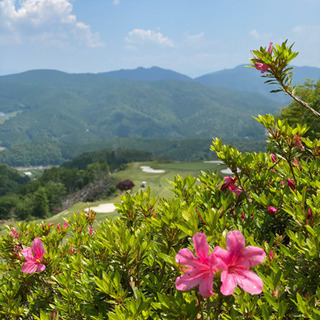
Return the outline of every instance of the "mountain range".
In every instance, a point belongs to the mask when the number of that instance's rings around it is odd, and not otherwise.
[[[209,139],[217,136],[224,139],[256,141],[265,139],[265,130],[252,118],[258,114],[275,113],[285,104],[284,99],[274,99],[266,90],[263,82],[256,70],[239,66],[233,69],[211,73],[194,79],[176,72],[156,67],[114,71],[95,74],[70,74],[54,70],[34,70],[12,75],[0,76],[0,146],[10,149],[19,146],[52,142],[67,146],[78,146],[92,144],[117,138],[192,139]],[[300,82],[307,78],[320,78],[320,68],[296,67],[295,71]]]
[[[108,76],[119,79],[128,79],[142,81],[151,81],[173,79],[187,81],[194,81],[216,87],[234,89],[247,92],[253,92],[262,94],[272,99],[277,101],[281,104],[286,104],[290,102],[290,98],[282,93],[269,93],[275,87],[268,86],[264,83],[265,79],[259,76],[260,74],[254,69],[243,64],[231,69],[226,69],[210,73],[194,78],[188,76],[171,70],[168,70],[157,67],[145,68],[141,67],[134,69],[125,69],[101,73]],[[307,79],[316,80],[320,78],[320,68],[306,66],[302,67],[296,66],[294,69],[293,85],[302,84]]]

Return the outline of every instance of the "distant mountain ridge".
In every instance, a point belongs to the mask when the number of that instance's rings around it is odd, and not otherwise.
[[[253,93],[246,93],[230,89],[210,87],[194,81],[169,80],[147,81],[140,81],[124,79],[117,79],[101,74],[69,74],[53,70],[36,70],[19,74],[0,77],[0,111],[7,115],[14,112],[15,116],[8,119],[0,126],[0,141],[2,145],[7,146],[44,140],[57,139],[67,142],[71,140],[83,143],[109,138],[120,137],[193,138],[208,138],[221,135],[227,138],[245,137],[253,135],[250,117],[260,112],[274,112],[278,108],[272,101]],[[234,130],[225,129],[227,125],[232,125]]]
[[[154,66],[150,68],[139,67],[135,69],[123,69],[109,72],[99,73],[100,74],[119,79],[127,79],[141,81],[148,81],[169,80],[173,80],[192,81],[192,78],[186,75],[167,69],[161,68]]]
[[[262,94],[280,102],[286,104],[291,101],[289,97],[282,93],[271,93],[269,92],[277,87],[273,85],[267,85],[264,83],[266,79],[260,76],[262,74],[253,68],[247,67],[247,65],[241,65],[231,69],[227,69],[211,73],[196,78],[193,80],[212,86],[226,88],[231,88],[248,92],[254,92]],[[320,78],[320,68],[312,67],[300,67],[296,66],[293,70],[294,74],[293,79],[293,85],[303,84],[306,79],[317,80]]]
[[[170,70],[154,67],[149,69],[141,68],[94,74],[71,74],[55,70],[33,70],[14,75],[0,76],[0,146],[8,148],[38,143],[37,152],[41,152],[42,145],[49,149],[48,156],[54,158],[57,153],[47,143],[55,142],[66,147],[92,144],[117,138],[195,139],[210,139],[218,136],[226,140],[237,140],[256,141],[265,139],[265,130],[252,118],[259,114],[276,113],[283,104],[258,93],[257,88],[252,92],[223,87],[228,85],[228,79],[238,79],[235,83],[229,82],[229,86],[236,87],[243,83],[243,69],[248,77],[247,84],[251,81],[257,83],[260,78],[255,69],[240,68],[210,74],[194,79]],[[219,83],[215,82],[218,76],[220,79]],[[248,74],[249,70],[252,75],[252,80]],[[23,156],[16,153],[18,158]],[[59,152],[63,153],[63,148]]]
[[[272,99],[279,101],[281,105],[287,104],[290,100],[290,98],[282,93],[274,94],[270,94],[270,90],[275,88],[264,84],[265,79],[255,69],[247,67],[247,65],[243,64],[230,69],[225,69],[207,74],[194,78],[189,77],[183,74],[169,70],[157,67],[145,68],[140,67],[135,69],[120,70],[102,73],[103,74],[115,78],[149,81],[175,79],[175,80],[194,81],[215,87],[234,89],[242,91],[259,93]],[[317,80],[320,78],[320,68],[304,66],[304,67],[295,66],[293,70],[294,74],[293,80],[293,84],[302,84],[306,79]]]

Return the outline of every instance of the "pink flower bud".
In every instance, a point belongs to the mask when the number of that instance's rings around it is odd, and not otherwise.
[[[287,182],[289,187],[293,190],[295,190],[295,185],[293,181],[294,180],[292,180],[288,178],[287,177]]]
[[[64,226],[63,226],[65,230],[68,226],[68,222],[66,221],[64,221]]]
[[[301,151],[304,151],[305,149],[303,145],[302,146],[301,137],[299,135],[295,135],[294,137],[295,141],[294,145],[298,147]]]
[[[244,221],[245,217],[245,215],[243,211],[241,215],[241,220]]]
[[[270,214],[273,214],[277,212],[278,211],[275,207],[271,206],[269,206],[268,211]]]
[[[48,224],[48,227],[51,227],[54,223],[53,224],[52,222]]]
[[[91,224],[89,227],[89,234],[92,235],[93,231]]]
[[[58,232],[59,231],[61,231],[61,227],[59,222],[57,225]]]
[[[270,156],[273,162],[276,163],[276,159],[274,154],[272,153],[271,152]]]
[[[310,207],[308,210],[307,216],[307,220],[310,220],[312,217],[312,212]]]
[[[272,250],[271,250],[268,257],[269,259],[270,262],[274,257],[274,255],[272,251]]]
[[[261,73],[262,73],[266,72],[269,68],[270,66],[267,64],[265,64],[261,62],[262,63],[258,62],[255,62],[254,65],[256,69],[261,71]],[[271,55],[272,51],[272,44],[274,43],[270,42],[268,51]],[[259,59],[260,61],[260,58],[253,55],[253,53],[251,52],[254,58],[255,59]]]

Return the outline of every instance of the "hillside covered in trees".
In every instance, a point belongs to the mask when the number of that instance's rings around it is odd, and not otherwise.
[[[44,171],[44,173],[38,179],[32,180],[26,177],[21,176],[19,172],[5,165],[0,165],[0,179],[1,185],[0,192],[0,220],[4,220],[12,218],[19,220],[28,220],[36,218],[46,218],[69,207],[75,203],[82,201],[91,201],[108,196],[114,192],[117,181],[114,181],[110,174],[115,170],[120,170],[124,168],[127,163],[135,161],[148,161],[154,159],[153,155],[146,152],[124,149],[119,149],[116,154],[113,150],[103,150],[98,152],[88,153],[82,155],[69,162],[65,163],[60,167],[53,167]]]
[[[198,82],[173,79],[153,81],[143,81],[113,78],[103,74],[69,74],[57,71],[39,70],[13,75],[0,77],[0,145],[7,150],[0,152],[0,162],[16,166],[43,164],[60,164],[87,150],[85,146],[92,146],[105,143],[113,139],[169,139],[173,140],[196,139],[210,140],[213,136],[229,140],[256,141],[265,139],[265,131],[252,117],[262,113],[274,113],[279,107],[277,103],[262,95],[223,88],[212,87]]]

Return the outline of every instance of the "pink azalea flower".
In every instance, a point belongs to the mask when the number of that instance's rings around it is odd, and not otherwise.
[[[181,249],[176,256],[175,259],[178,264],[189,267],[186,269],[181,269],[185,272],[175,280],[175,285],[177,290],[184,291],[188,290],[198,285],[199,285],[199,292],[203,297],[208,297],[214,294],[212,290],[213,282],[213,275],[220,269],[226,270],[226,265],[217,259],[213,253],[209,254],[209,246],[206,240],[206,234],[198,233],[193,236],[194,247],[197,258],[195,258],[193,253],[190,249],[186,248]]]
[[[43,246],[42,242],[40,238],[35,238],[33,242],[32,248],[30,247],[26,248],[22,250],[22,253],[26,260],[26,261],[22,266],[21,268],[22,272],[27,273],[41,272],[42,271],[47,267],[43,264],[41,262],[46,251]]]
[[[270,66],[267,64],[262,63],[258,62],[255,62],[254,65],[257,70],[261,71],[261,73],[262,73],[266,72],[269,68]],[[272,51],[272,46],[273,42],[270,42],[268,51],[271,55]],[[253,52],[252,54],[255,60],[256,59],[261,59],[253,55]]]
[[[8,235],[17,239],[19,238],[19,234],[13,226],[11,229],[11,233]]]
[[[269,206],[268,211],[270,214],[273,214],[277,212],[278,211],[275,207],[271,206]]]
[[[263,280],[255,273],[248,269],[264,261],[266,254],[264,250],[258,247],[250,246],[245,247],[245,241],[244,237],[240,231],[235,230],[228,233],[226,240],[227,251],[217,246],[214,250],[213,253],[216,257],[221,259],[227,266],[227,270],[222,271],[221,277],[222,285],[220,290],[223,295],[231,295],[234,291],[237,285],[250,294],[261,294],[263,287]]]
[[[294,180],[292,180],[288,178],[287,177],[288,186],[293,190],[295,190],[295,185],[293,181]]]
[[[235,181],[237,180],[236,176],[235,178],[233,178],[229,176],[225,176],[224,178],[226,182],[221,186],[221,190],[223,190],[227,188],[230,192],[234,192],[238,197],[242,192],[242,190],[241,190],[235,185]]]

